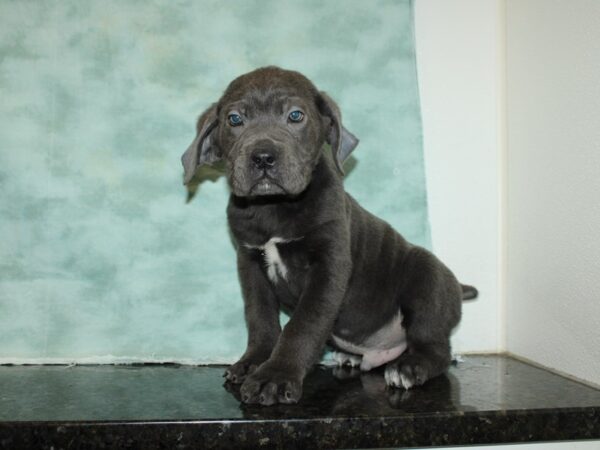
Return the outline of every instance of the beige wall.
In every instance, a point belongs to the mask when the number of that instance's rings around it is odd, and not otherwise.
[[[507,0],[507,26],[508,222],[507,346],[509,351],[580,378],[600,384],[600,2],[596,0]]]
[[[571,375],[600,384],[600,0],[416,0],[415,7],[417,53],[423,120],[425,156],[433,246],[436,253],[454,269],[462,280],[476,284],[483,292],[478,302],[465,305],[465,316],[453,339],[456,351],[506,350]]]
[[[503,326],[500,278],[501,265],[500,194],[501,190],[502,112],[503,93],[499,87],[503,74],[503,32],[498,0],[417,0],[415,4],[415,26],[418,76],[420,88],[426,175],[433,250],[457,275],[462,282],[476,285],[481,292],[478,301],[464,304],[462,321],[453,338],[453,349],[457,352],[495,352],[503,348]]]

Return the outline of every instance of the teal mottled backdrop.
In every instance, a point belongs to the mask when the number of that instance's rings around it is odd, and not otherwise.
[[[294,1],[271,0],[207,1],[0,1],[0,362],[53,361],[102,362],[140,360],[196,362],[232,361],[244,350],[246,337],[233,250],[226,227],[225,206],[228,194],[224,178],[204,182],[191,203],[187,204],[179,157],[193,138],[195,117],[218,97],[232,77],[269,63],[302,71],[337,100],[344,113],[346,127],[361,138],[346,188],[367,208],[391,222],[410,240],[427,246],[429,241],[411,2],[394,0]]]

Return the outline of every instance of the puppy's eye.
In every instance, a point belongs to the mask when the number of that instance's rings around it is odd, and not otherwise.
[[[242,125],[243,123],[241,116],[238,114],[230,114],[228,117],[228,121],[230,125],[235,127],[236,126]]]
[[[304,116],[304,115],[301,111],[297,110],[295,110],[290,113],[288,117],[291,122],[300,122],[303,120]]]

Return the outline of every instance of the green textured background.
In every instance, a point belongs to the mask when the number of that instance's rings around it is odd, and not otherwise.
[[[232,361],[244,350],[246,337],[233,250],[226,228],[225,207],[228,193],[224,178],[204,183],[191,203],[187,204],[179,157],[193,138],[195,117],[218,97],[233,77],[268,63],[302,71],[337,100],[344,113],[346,127],[361,138],[346,188],[367,208],[391,222],[410,240],[428,246],[429,240],[411,5],[410,1],[266,1],[29,1],[0,1],[0,362],[54,361],[103,362],[142,360],[196,362]]]

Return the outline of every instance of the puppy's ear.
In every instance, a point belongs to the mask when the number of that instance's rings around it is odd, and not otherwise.
[[[343,167],[343,163],[358,144],[359,140],[353,134],[343,127],[341,119],[341,113],[336,103],[325,92],[320,92],[319,96],[317,100],[317,105],[322,116],[326,119],[325,122],[328,129],[326,133],[326,141],[330,144],[336,166],[342,176],[344,174]]]
[[[181,160],[184,168],[184,184],[188,184],[192,179],[199,166],[207,164],[211,165],[221,159],[221,153],[213,135],[213,132],[216,128],[218,124],[217,113],[217,104],[215,103],[202,114],[198,120],[197,125],[197,134],[194,140],[182,156]]]

